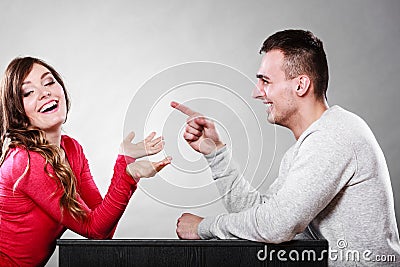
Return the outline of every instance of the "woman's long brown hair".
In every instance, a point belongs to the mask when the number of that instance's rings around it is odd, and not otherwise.
[[[28,163],[24,173],[16,182],[14,186],[14,191],[20,181],[28,171],[30,166],[30,158],[29,151],[36,152],[43,156],[46,161],[44,168],[45,172],[56,181],[59,187],[62,187],[63,193],[59,203],[62,215],[64,207],[75,218],[84,219],[86,214],[77,200],[76,179],[69,165],[62,161],[60,148],[49,143],[46,139],[45,132],[38,128],[30,125],[29,119],[26,115],[24,108],[22,97],[22,84],[24,80],[31,71],[34,64],[40,64],[49,70],[57,81],[62,87],[64,92],[67,106],[67,114],[69,110],[70,103],[66,89],[61,77],[54,68],[43,61],[39,59],[31,57],[19,57],[11,61],[6,70],[1,82],[0,97],[0,144],[1,150],[0,167],[6,158],[8,151],[12,148],[19,147],[25,149],[28,153]],[[50,164],[54,171],[56,178],[47,171],[47,164]]]

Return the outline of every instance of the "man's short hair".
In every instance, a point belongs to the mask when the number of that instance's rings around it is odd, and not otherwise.
[[[303,74],[308,75],[313,83],[315,92],[317,99],[326,99],[326,93],[328,85],[329,76],[327,60],[322,41],[315,36],[312,32],[308,31],[291,29],[289,30],[279,31],[267,38],[264,42],[259,53],[268,52],[276,49],[281,51],[284,55],[283,71],[285,72],[286,79],[291,79]]]

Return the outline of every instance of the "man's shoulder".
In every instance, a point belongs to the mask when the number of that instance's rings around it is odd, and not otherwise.
[[[362,125],[362,126],[366,126],[366,122],[358,115],[353,112],[336,105],[328,109],[326,113],[325,120],[321,120],[331,127],[344,128],[342,127],[351,128],[357,128]]]
[[[352,140],[356,140],[361,139],[363,135],[371,133],[370,129],[366,122],[359,116],[354,113],[343,108],[339,106],[333,106],[326,111],[317,122],[313,124],[304,134],[303,139],[307,138],[310,134],[317,134],[322,140],[335,140],[340,143],[350,144]]]

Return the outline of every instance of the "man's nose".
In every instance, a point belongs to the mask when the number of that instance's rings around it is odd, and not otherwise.
[[[253,88],[252,93],[252,97],[256,99],[265,98],[266,96],[266,94],[264,90],[262,85],[259,82],[256,87]]]

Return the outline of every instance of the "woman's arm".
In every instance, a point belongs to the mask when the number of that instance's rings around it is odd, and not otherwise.
[[[57,181],[44,171],[45,159],[39,154],[35,152],[30,152],[30,166],[29,170],[21,180],[16,189],[31,198],[33,202],[49,215],[53,220],[57,221],[73,231],[83,236],[90,238],[102,239],[108,237],[122,215],[127,205],[132,194],[136,188],[136,181],[126,173],[126,163],[124,157],[119,156],[114,167],[113,181],[103,201],[96,207],[92,211],[79,194],[77,198],[87,215],[84,220],[73,218],[69,212],[64,209],[61,213],[60,204],[60,199],[63,193],[63,189]],[[50,174],[55,178],[55,173],[48,164],[47,169]],[[28,162],[23,159],[19,162]]]
[[[48,214],[51,218],[77,233],[89,238],[103,239],[109,237],[113,232],[118,221],[122,215],[133,193],[136,189],[136,185],[137,181],[128,174],[127,166],[130,162],[131,169],[136,170],[135,178],[146,177],[147,175],[154,176],[155,172],[161,169],[169,163],[166,160],[155,163],[144,164],[144,170],[142,165],[148,161],[141,161],[136,164],[131,162],[135,160],[128,156],[119,155],[114,166],[114,173],[108,191],[103,201],[90,173],[87,161],[81,149],[81,153],[77,153],[74,157],[81,157],[79,161],[83,164],[82,173],[83,177],[80,177],[77,199],[86,212],[87,216],[84,220],[73,218],[70,213],[66,210],[61,211],[59,201],[63,193],[60,182],[51,177],[56,177],[54,172],[50,165],[47,166],[47,172],[44,170],[45,160],[41,155],[35,152],[30,152],[30,169],[21,180],[17,189],[31,198],[33,202]],[[21,174],[25,168],[28,156],[27,151],[21,151],[17,154],[24,166],[19,166]],[[162,167],[155,170],[156,165],[162,165]],[[71,160],[71,153],[69,156]]]

